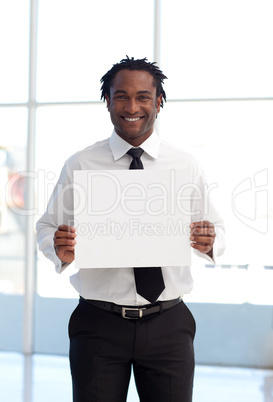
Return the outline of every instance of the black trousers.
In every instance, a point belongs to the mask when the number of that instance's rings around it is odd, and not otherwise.
[[[80,300],[79,304],[72,314],[69,323],[70,349],[70,363],[73,387],[73,402],[125,402],[126,400],[132,366],[140,402],[191,402],[194,371],[194,358],[193,341],[195,333],[195,321],[190,311],[183,302],[164,312],[147,316],[137,320],[125,319],[113,313],[100,309]]]

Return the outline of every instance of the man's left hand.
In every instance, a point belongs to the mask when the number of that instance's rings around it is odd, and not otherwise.
[[[205,254],[208,254],[212,259],[212,255],[213,245],[216,237],[215,228],[213,224],[207,221],[200,221],[202,222],[197,222],[191,223],[190,227],[191,229],[191,234],[190,238],[191,242],[191,246],[196,249]]]

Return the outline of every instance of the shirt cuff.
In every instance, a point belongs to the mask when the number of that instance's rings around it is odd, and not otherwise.
[[[210,263],[215,264],[215,252],[213,248],[212,259],[208,254],[202,253],[198,250],[194,249],[194,253],[199,257],[203,258],[210,262]]]

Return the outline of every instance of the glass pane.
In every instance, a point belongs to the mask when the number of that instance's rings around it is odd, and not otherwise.
[[[25,243],[24,239],[25,227],[25,217],[20,212],[24,205],[24,174],[26,163],[27,114],[26,109],[8,108],[2,108],[0,111],[0,132],[4,135],[1,135],[0,154],[0,251],[0,292],[7,294],[22,294],[24,291],[23,281],[24,273],[24,251]]]
[[[147,57],[152,60],[153,55],[153,0],[138,0],[137,7],[135,2],[124,0],[105,0],[94,2],[87,0],[80,0],[76,2],[64,0],[40,0],[39,5],[38,59],[38,66],[37,97],[39,101],[100,100],[100,79],[111,67],[115,63],[128,56],[138,58]]]
[[[273,2],[269,0],[239,0],[222,1],[216,0],[198,1],[162,0],[162,69],[169,78],[166,87],[169,99],[219,98],[256,97],[272,97],[273,91],[273,55],[272,51],[273,29],[272,19],[273,11]]]
[[[49,198],[66,159],[76,152],[92,144],[97,141],[102,140],[110,136],[112,132],[112,124],[105,104],[102,103],[97,105],[80,106],[66,106],[40,107],[37,112],[37,124],[36,163],[38,186],[39,191],[37,195],[38,203],[38,214],[37,219],[44,213]],[[78,297],[68,282],[67,275],[73,273],[73,263],[67,272],[60,275],[56,275],[52,263],[48,260],[39,251],[38,256],[38,292],[41,296],[56,297]]]
[[[273,167],[271,140],[273,129],[272,115],[273,111],[273,101],[248,101],[244,102],[181,102],[167,103],[161,113],[160,122],[160,136],[165,140],[190,151],[198,160],[205,171],[208,180],[210,192],[214,201],[226,224],[227,238],[227,248],[225,254],[219,258],[218,264],[232,266],[247,266],[247,271],[240,269],[220,270],[217,275],[212,271],[204,270],[204,261],[200,261],[203,267],[195,278],[205,293],[205,299],[217,296],[221,299],[250,301],[272,303],[272,293],[267,281],[272,282],[273,270],[263,268],[267,266],[272,266],[273,210],[273,186],[271,178]],[[219,286],[219,277],[223,287]],[[210,277],[215,274],[215,280]],[[195,263],[193,271],[196,272]],[[194,289],[198,289],[198,284]]]
[[[29,47],[29,0],[11,0],[0,2],[0,52],[1,56],[0,71],[0,103],[22,102],[26,102],[28,98],[28,69]]]
[[[27,118],[27,110],[20,108],[0,108],[0,131],[1,135],[0,152],[0,309],[2,312],[2,322],[5,324],[1,326],[0,341],[2,350],[8,350],[21,351],[22,345],[23,315],[24,276],[25,264],[25,235],[26,227],[25,217],[22,211],[24,204],[24,185],[26,165]]]

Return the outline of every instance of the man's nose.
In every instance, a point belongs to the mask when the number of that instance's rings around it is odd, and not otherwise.
[[[125,106],[125,110],[131,114],[132,114],[136,113],[139,109],[139,107],[138,102],[134,99],[129,99],[126,104]]]

